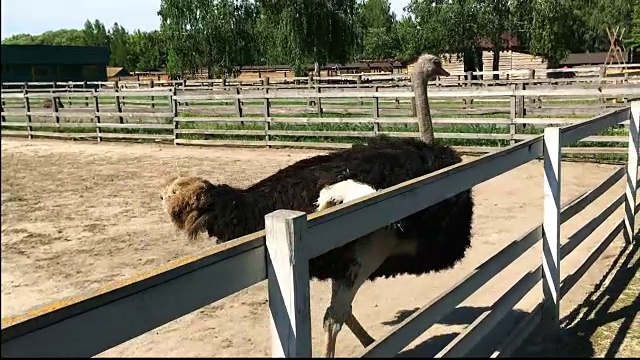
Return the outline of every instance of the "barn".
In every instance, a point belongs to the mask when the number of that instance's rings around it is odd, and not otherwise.
[[[1,45],[2,82],[42,82],[65,81],[107,81],[106,67],[109,61],[109,50],[105,47],[83,46],[60,46],[38,45]]]

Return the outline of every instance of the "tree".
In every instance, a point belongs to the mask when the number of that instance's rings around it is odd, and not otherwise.
[[[111,29],[109,33],[110,43],[110,65],[124,67],[131,70],[135,65],[132,65],[129,61],[130,50],[129,49],[129,35],[126,29],[121,26],[116,22]]]
[[[104,24],[97,19],[92,22],[90,20],[86,20],[82,31],[83,35],[83,44],[89,46],[100,46],[109,47],[109,35]]]
[[[533,15],[531,21],[528,25],[528,29],[530,33],[530,51],[535,55],[540,55],[545,57],[549,63],[549,67],[556,67],[569,55],[572,33],[571,23],[573,18],[571,10],[566,2],[560,0],[534,0],[533,9]]]

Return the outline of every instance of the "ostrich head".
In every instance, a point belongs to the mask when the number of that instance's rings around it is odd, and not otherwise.
[[[168,214],[173,224],[179,229],[185,231],[190,240],[195,239],[200,231],[204,230],[206,227],[207,216],[204,216],[205,210],[211,206],[212,202],[212,191],[214,187],[210,182],[202,178],[190,176],[188,177],[174,177],[165,182],[164,186],[160,189],[160,195],[164,211]]]
[[[434,139],[433,128],[427,94],[427,85],[428,81],[433,79],[438,76],[449,76],[450,74],[442,67],[442,63],[439,57],[429,54],[424,54],[417,59],[411,74],[411,79],[414,92],[420,137],[425,143],[432,143]]]

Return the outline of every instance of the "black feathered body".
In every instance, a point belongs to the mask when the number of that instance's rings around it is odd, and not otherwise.
[[[206,211],[215,213],[207,225],[209,236],[215,236],[221,241],[227,241],[264,228],[264,215],[279,209],[288,209],[310,213],[315,212],[320,191],[327,186],[349,179],[363,183],[380,190],[461,162],[461,158],[452,148],[438,144],[428,145],[418,139],[379,137],[369,139],[368,144],[354,145],[351,149],[301,160],[284,168],[246,189],[235,189],[225,185],[214,185],[215,204]],[[467,190],[429,207],[400,221],[400,226],[395,228],[395,237],[400,241],[417,241],[416,255],[392,255],[368,278],[391,277],[401,274],[412,274],[417,275],[451,268],[461,259],[470,245],[473,209],[473,201],[471,190]],[[356,259],[354,247],[355,241],[310,260],[310,275],[321,280],[332,279],[342,279]]]

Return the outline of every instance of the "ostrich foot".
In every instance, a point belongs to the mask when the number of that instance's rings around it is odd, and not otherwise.
[[[343,306],[336,306],[332,303],[327,309],[324,316],[323,327],[325,334],[325,350],[324,357],[331,358],[335,357],[335,347],[338,334],[341,330],[343,325],[348,319],[354,317],[351,313],[351,306],[346,304]]]

